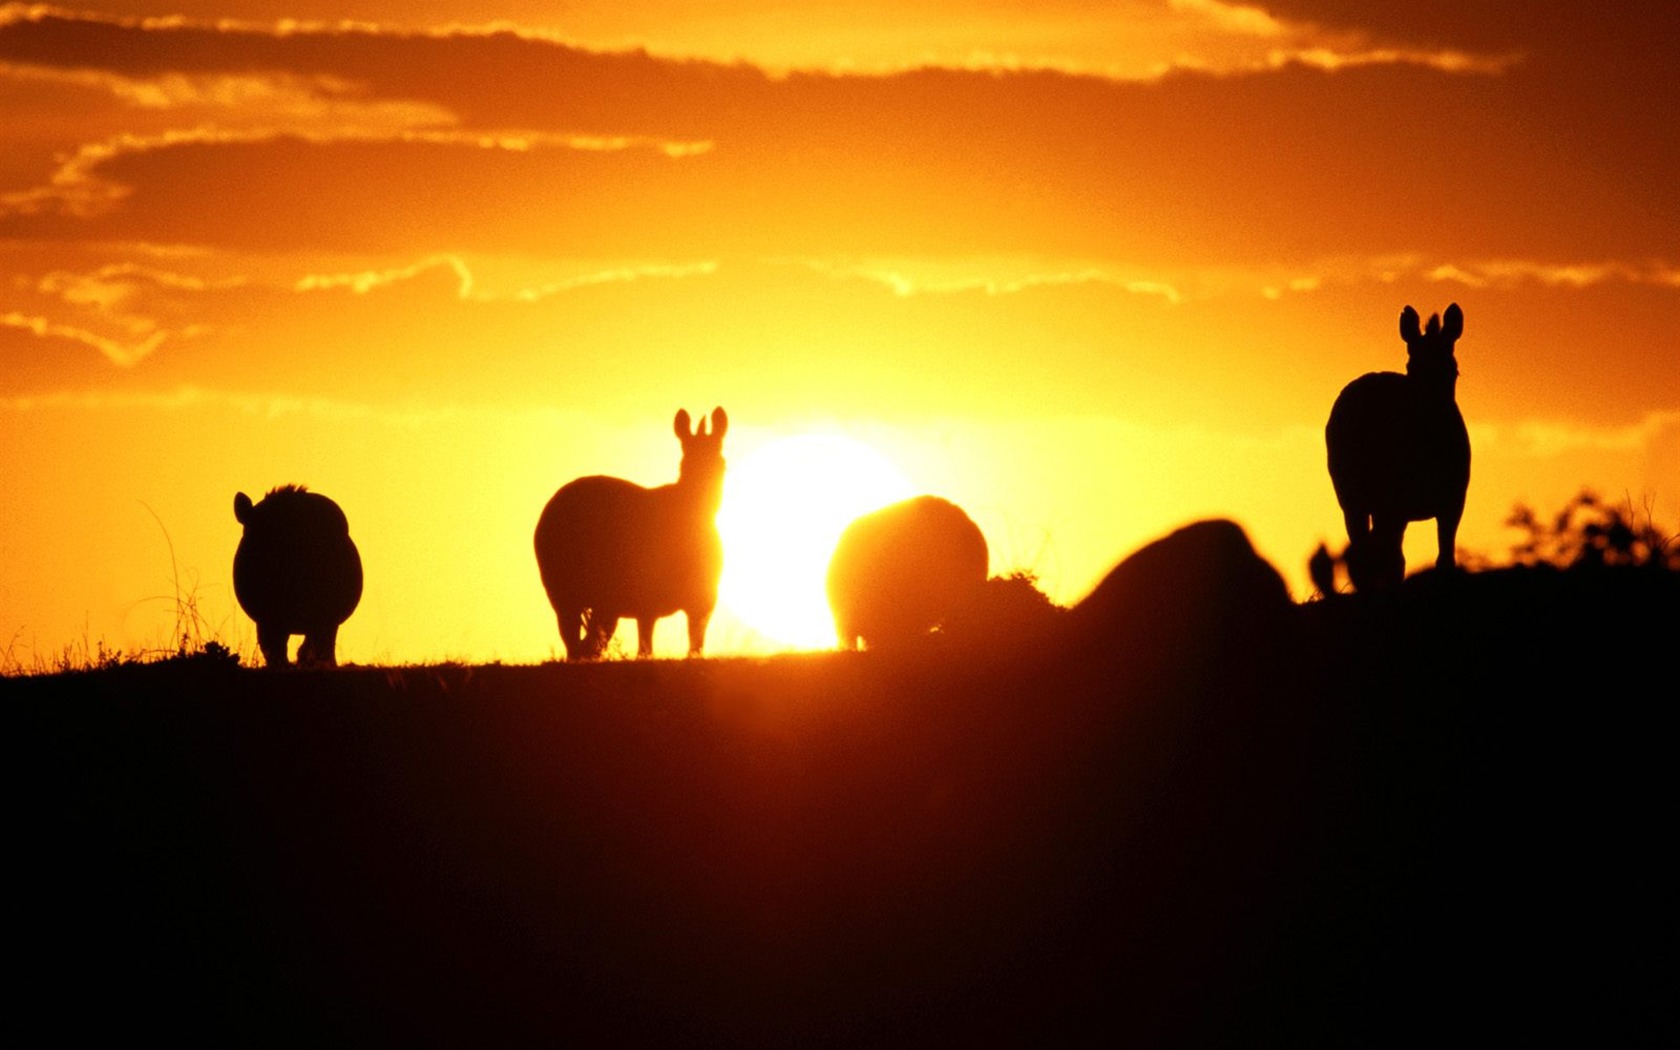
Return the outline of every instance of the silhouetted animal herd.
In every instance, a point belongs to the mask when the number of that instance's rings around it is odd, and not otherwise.
[[[533,538],[539,573],[569,659],[595,659],[603,656],[621,618],[636,620],[639,656],[651,656],[656,622],[679,611],[687,618],[690,656],[701,654],[723,567],[723,546],[714,521],[722,501],[728,416],[720,406],[696,426],[685,409],[672,422],[682,453],[677,482],[650,489],[613,476],[587,476],[562,485],[543,509]],[[1437,520],[1439,569],[1451,569],[1470,474],[1470,442],[1455,396],[1458,371],[1454,350],[1463,329],[1463,313],[1455,303],[1423,325],[1411,305],[1400,314],[1400,333],[1408,348],[1407,373],[1371,372],[1350,382],[1335,400],[1325,429],[1328,469],[1349,537],[1344,561],[1355,590],[1391,588],[1404,578],[1403,536],[1410,521]],[[983,534],[961,508],[935,496],[919,496],[863,516],[846,528],[832,557],[825,585],[841,648],[880,647],[924,636],[971,607],[987,582],[988,550]],[[268,666],[286,666],[288,636],[303,635],[299,665],[333,666],[338,628],[356,608],[362,591],[362,567],[342,509],[325,496],[287,484],[254,503],[242,492],[235,497],[235,514],[245,530],[234,560],[235,594],[257,626],[259,647]],[[1327,594],[1334,565],[1322,547],[1312,566],[1312,577]]]

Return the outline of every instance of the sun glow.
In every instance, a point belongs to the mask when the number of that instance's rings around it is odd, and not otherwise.
[[[777,439],[729,464],[724,502],[716,521],[725,545],[725,570],[719,586],[719,602],[771,643],[798,648],[831,647],[836,640],[824,589],[827,565],[842,531],[855,517],[913,494],[912,484],[892,462],[870,446],[841,434],[812,434]]]

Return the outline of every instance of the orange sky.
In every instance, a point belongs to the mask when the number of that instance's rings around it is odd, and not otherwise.
[[[1301,592],[1305,556],[1341,524],[1323,464],[1321,425],[1337,390],[1360,372],[1403,366],[1398,310],[1464,306],[1459,393],[1477,456],[1461,544],[1495,554],[1510,541],[1499,523],[1518,498],[1551,509],[1585,484],[1680,519],[1680,146],[1673,4],[1621,5],[1613,18],[1580,4],[1406,3],[1297,0],[1248,6],[1204,0],[829,4],[695,3],[92,2],[98,13],[0,4],[0,663],[27,664],[84,641],[134,649],[168,642],[179,590],[223,639],[248,647],[255,633],[231,599],[232,494],[303,482],[343,504],[368,569],[365,601],[340,636],[344,660],[543,659],[559,646],[529,548],[542,502],[571,476],[604,471],[652,484],[675,477],[672,413],[729,408],[731,462],[795,433],[845,433],[886,454],[914,485],[967,506],[992,542],[994,571],[1030,567],[1058,600],[1075,601],[1128,550],[1191,517],[1234,516]],[[712,651],[763,647],[739,620],[719,614]],[[1413,528],[1412,562],[1426,562],[1433,530]],[[664,626],[660,650],[680,652],[680,627]]]

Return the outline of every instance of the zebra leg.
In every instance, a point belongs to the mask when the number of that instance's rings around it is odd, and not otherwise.
[[[1369,535],[1371,531],[1371,516],[1367,513],[1344,510],[1344,524],[1350,544],[1357,543]]]
[[[1403,514],[1392,517],[1374,515],[1368,549],[1365,555],[1368,571],[1376,587],[1398,586],[1403,580],[1405,573],[1405,561],[1403,543],[1407,522]]]
[[[591,609],[585,612],[583,616],[586,659],[599,659],[605,654],[611,640],[616,632],[620,618],[618,614]]]
[[[1344,510],[1344,522],[1348,538],[1348,545],[1344,553],[1344,559],[1350,581],[1356,592],[1363,592],[1377,585],[1370,570],[1371,520],[1368,514]]]
[[[263,655],[265,666],[272,668],[285,667],[289,665],[288,650],[289,634],[272,627],[258,624],[258,646]]]
[[[567,653],[567,658],[571,660],[585,659],[587,655],[586,620],[583,611],[567,608],[556,612],[559,632]]]
[[[638,633],[638,657],[644,658],[651,657],[653,653],[653,641],[654,631],[657,621],[657,617],[638,617],[636,621]]]
[[[336,637],[338,625],[334,624],[321,627],[305,634],[303,642],[300,647],[298,662],[299,666],[313,666],[332,667],[336,666]]]
[[[705,637],[713,609],[708,607],[703,609],[687,610],[686,615],[689,639],[689,645],[688,656],[698,656],[702,653]]]
[[[1436,564],[1438,570],[1449,571],[1456,569],[1456,534],[1463,514],[1463,504],[1459,503],[1437,517],[1438,554]]]

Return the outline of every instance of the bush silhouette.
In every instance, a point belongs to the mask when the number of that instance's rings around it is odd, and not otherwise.
[[[1680,534],[1660,529],[1647,507],[1642,524],[1629,502],[1625,506],[1607,503],[1590,490],[1583,489],[1548,521],[1524,503],[1515,505],[1505,524],[1526,533],[1510,550],[1513,563],[1530,566],[1546,564],[1561,568],[1589,568],[1607,566],[1633,566],[1680,572]]]

